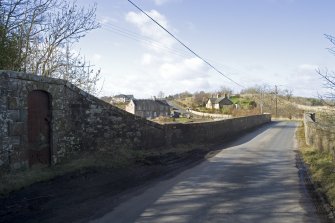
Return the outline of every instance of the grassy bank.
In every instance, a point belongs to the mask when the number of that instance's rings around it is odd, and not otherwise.
[[[335,208],[335,163],[333,157],[331,153],[325,151],[321,151],[306,145],[305,141],[304,128],[302,124],[297,130],[296,136],[302,156],[309,169],[313,182],[317,188],[321,193],[325,194],[330,204]]]
[[[61,176],[72,172],[81,171],[83,172],[87,169],[91,167],[98,167],[115,168],[120,167],[131,161],[132,153],[121,154],[121,151],[113,154],[104,154],[94,153],[82,155],[81,157],[77,157],[70,161],[69,161],[49,167],[42,167],[38,166],[27,169],[23,169],[7,172],[1,174],[0,189],[0,195],[5,195],[10,192],[15,191],[30,185],[34,183],[39,182],[50,180],[58,176]]]
[[[209,151],[210,146],[189,144],[187,145],[179,145],[175,147],[140,150],[134,150],[126,149],[110,152],[106,152],[102,153],[94,152],[83,154],[79,157],[75,157],[70,160],[47,168],[37,167],[29,169],[12,171],[10,172],[0,173],[0,196],[3,196],[13,191],[16,191],[35,183],[51,180],[51,179],[68,174],[83,174],[93,169],[109,171],[131,168],[139,168],[144,165],[163,165],[161,166],[169,165],[174,162],[182,162],[183,159],[193,158],[198,159],[194,156],[202,156]]]

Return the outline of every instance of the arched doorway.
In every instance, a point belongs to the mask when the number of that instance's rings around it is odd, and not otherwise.
[[[29,93],[28,98],[28,151],[29,167],[37,164],[50,165],[51,157],[51,136],[50,132],[51,128],[51,108],[50,97],[48,93],[44,91],[38,90],[34,90]]]

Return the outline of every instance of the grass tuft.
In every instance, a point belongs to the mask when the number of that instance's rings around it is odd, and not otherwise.
[[[325,194],[330,204],[335,208],[335,165],[332,154],[326,151],[321,151],[307,145],[306,145],[305,141],[304,128],[302,124],[297,130],[296,135],[297,140],[299,145],[299,148],[302,154],[305,163],[308,165],[314,184],[318,187],[317,190]]]

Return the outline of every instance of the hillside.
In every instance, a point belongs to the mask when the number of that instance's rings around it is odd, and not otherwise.
[[[271,113],[273,117],[295,119],[301,119],[303,115],[304,111],[317,111],[329,109],[329,108],[323,105],[321,100],[312,98],[307,98],[290,96],[278,95],[273,94],[269,93],[257,94],[242,94],[232,95],[230,99],[236,106],[238,108],[228,109],[224,108],[219,110],[215,109],[207,109],[205,106],[209,98],[204,97],[200,102],[196,95],[186,95],[183,97],[177,97],[172,100],[185,108],[190,108],[194,110],[209,113],[229,114],[237,117],[240,116],[250,115],[264,113]]]

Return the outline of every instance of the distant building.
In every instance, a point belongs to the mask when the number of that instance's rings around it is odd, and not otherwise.
[[[169,116],[170,114],[170,106],[165,100],[141,99],[132,99],[126,106],[126,111],[135,115],[140,116],[146,118],[155,118],[161,116]]]
[[[229,108],[234,106],[233,105],[234,103],[228,98],[226,94],[225,95],[224,97],[220,97],[218,96],[215,98],[209,98],[207,103],[206,104],[206,108],[213,109],[220,109],[225,107]]]
[[[132,95],[118,94],[120,95],[116,95],[112,97],[111,101],[112,105],[114,103],[127,103],[131,101],[133,98],[134,100],[134,96]]]
[[[175,118],[179,118],[181,116],[181,112],[178,110],[176,110],[172,109],[170,116],[171,117]]]

